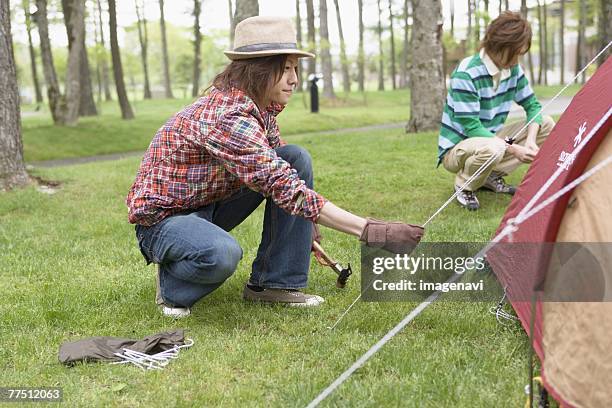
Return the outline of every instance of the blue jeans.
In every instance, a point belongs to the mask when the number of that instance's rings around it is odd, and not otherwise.
[[[237,241],[228,232],[245,220],[265,198],[261,194],[244,187],[237,193],[225,199],[194,210],[173,215],[150,227],[136,225],[136,233],[141,251],[147,262],[159,263],[161,295],[165,303],[180,307],[189,307],[216,289],[234,273],[243,253]],[[310,258],[312,223],[303,217],[290,215],[275,204],[271,199],[266,199],[262,236],[249,281],[251,284],[267,288],[297,289],[306,287]],[[291,165],[309,188],[313,188],[313,176],[311,158],[306,150],[296,145],[287,145],[275,149],[276,153]]]

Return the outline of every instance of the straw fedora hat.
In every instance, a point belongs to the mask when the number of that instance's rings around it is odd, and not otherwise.
[[[255,16],[246,19],[240,22],[235,28],[234,45],[234,50],[223,51],[227,57],[232,60],[237,60],[283,54],[289,54],[298,56],[300,58],[309,57],[314,58],[314,54],[297,49],[296,33],[289,18],[279,17],[274,17]]]

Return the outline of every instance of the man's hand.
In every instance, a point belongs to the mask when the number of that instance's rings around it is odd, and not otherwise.
[[[514,144],[509,146],[507,150],[520,161],[523,163],[531,163],[535,157],[538,151],[534,151],[524,146]]]
[[[524,146],[533,153],[534,157],[539,152],[539,148],[537,144],[533,141],[527,140]]]

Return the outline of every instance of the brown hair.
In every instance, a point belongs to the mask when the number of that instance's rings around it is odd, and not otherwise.
[[[222,72],[216,75],[212,82],[212,86],[221,90],[228,90],[233,87],[242,90],[256,102],[259,104],[264,102],[271,87],[280,81],[283,75],[285,66],[288,56],[287,54],[280,54],[271,56],[238,60],[234,60],[229,64],[225,68]]]
[[[510,62],[514,56],[522,54],[530,49],[531,45],[532,30],[529,22],[518,12],[505,11],[491,22],[486,31],[485,36],[480,45],[480,48],[484,48],[486,53],[501,57],[505,56],[507,60],[501,62],[505,64]]]

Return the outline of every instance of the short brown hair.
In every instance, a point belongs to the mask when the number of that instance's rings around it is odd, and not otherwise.
[[[281,80],[288,56],[287,54],[280,54],[271,56],[238,60],[234,60],[220,73],[213,79],[212,86],[221,90],[228,90],[233,87],[243,91],[257,103],[262,103],[265,99],[271,87]]]
[[[532,30],[529,22],[518,12],[505,11],[491,22],[486,31],[484,38],[480,44],[480,48],[484,48],[487,54],[494,54],[500,56],[505,54],[509,61],[501,61],[505,63],[509,62],[513,56],[527,52],[531,46]]]

